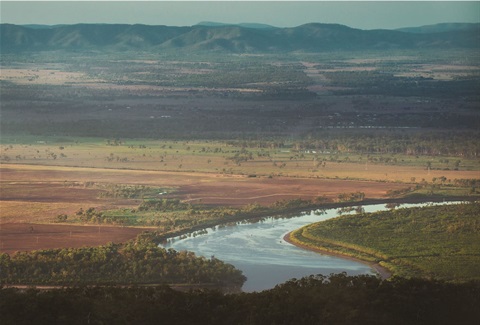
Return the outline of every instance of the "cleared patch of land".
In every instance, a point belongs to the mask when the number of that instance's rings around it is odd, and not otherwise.
[[[335,180],[331,179],[272,177],[254,177],[208,173],[175,172],[107,169],[97,168],[83,168],[3,164],[0,170],[2,175],[2,204],[8,202],[21,202],[44,203],[61,202],[66,205],[72,204],[76,207],[80,204],[87,205],[92,204],[97,206],[113,204],[132,205],[138,204],[138,200],[125,200],[99,198],[99,190],[92,187],[96,184],[117,184],[144,185],[171,188],[173,192],[165,195],[159,193],[159,197],[177,198],[186,201],[200,201],[204,204],[213,205],[242,206],[255,203],[267,205],[279,200],[300,198],[310,199],[322,196],[333,199],[337,197],[338,193],[347,193],[359,191],[364,192],[366,197],[375,198],[385,197],[387,191],[405,188],[406,184],[380,182]],[[2,211],[2,220],[13,221],[14,215]],[[38,181],[28,181],[34,179]]]
[[[101,82],[101,80],[87,80],[89,79],[84,73],[76,72],[70,72],[53,69],[31,69],[21,68],[19,69],[2,69],[2,73],[0,80],[7,81],[20,85],[62,85],[72,83],[79,84],[84,83]]]
[[[86,246],[97,246],[112,242],[118,243],[133,239],[139,234],[145,230],[141,228],[105,226],[80,226],[58,225],[43,224],[21,223],[2,223],[0,226],[0,242],[1,252],[12,254],[17,251],[27,251],[69,247],[70,248],[76,248]]]

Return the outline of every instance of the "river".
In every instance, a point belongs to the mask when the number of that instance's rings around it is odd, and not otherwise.
[[[195,232],[184,238],[177,237],[170,239],[164,248],[172,248],[178,251],[186,250],[194,252],[198,256],[215,257],[233,265],[238,269],[242,270],[247,280],[241,289],[246,292],[259,291],[272,288],[276,285],[287,281],[293,278],[299,278],[313,274],[324,274],[346,272],[350,275],[369,274],[377,274],[369,265],[339,257],[324,255],[299,248],[285,241],[283,237],[288,233],[303,226],[335,217],[339,215],[339,209],[309,211],[308,213],[300,213],[294,217],[269,217],[263,218],[256,222],[240,222],[230,226],[220,226],[206,229],[203,233]],[[389,209],[383,204],[362,206],[365,212],[373,212]],[[426,204],[403,204],[399,207],[413,207],[445,203],[428,203]]]

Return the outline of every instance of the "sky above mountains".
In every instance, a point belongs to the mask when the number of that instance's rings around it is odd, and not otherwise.
[[[191,26],[203,21],[210,21],[226,23],[262,23],[280,27],[292,27],[311,22],[334,23],[343,24],[354,28],[369,29],[392,29],[404,27],[419,26],[447,22],[480,22],[480,1],[474,1],[349,1],[181,1],[44,1],[2,1],[0,2],[1,10],[1,22],[16,24],[40,24],[117,23],[180,26]]]

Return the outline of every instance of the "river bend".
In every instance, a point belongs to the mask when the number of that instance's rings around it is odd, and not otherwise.
[[[320,254],[297,247],[285,241],[283,237],[288,233],[303,226],[335,217],[339,215],[339,209],[329,209],[323,211],[319,210],[301,213],[294,217],[266,217],[255,223],[245,222],[239,222],[231,226],[218,226],[214,228],[209,228],[201,234],[197,231],[183,238],[177,237],[170,239],[164,248],[172,248],[178,251],[186,250],[194,252],[198,256],[215,257],[233,265],[238,269],[242,270],[247,279],[242,289],[246,292],[259,291],[272,288],[276,285],[287,281],[293,278],[299,278],[313,274],[319,274],[328,275],[332,273],[346,272],[350,275],[369,274],[377,274],[369,265],[339,257]],[[389,209],[383,204],[362,206],[366,213]],[[428,203],[426,204],[402,204],[401,207],[413,207],[443,203]]]

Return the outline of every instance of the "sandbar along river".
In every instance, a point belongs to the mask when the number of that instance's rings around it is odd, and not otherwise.
[[[296,247],[286,242],[283,238],[287,233],[306,225],[339,216],[338,209],[328,209],[323,211],[318,210],[300,214],[292,218],[266,217],[255,223],[240,222],[230,226],[219,226],[205,230],[209,233],[199,234],[181,239],[177,237],[173,238],[163,247],[180,251],[185,250],[195,252],[196,256],[215,257],[233,265],[238,269],[242,270],[247,279],[242,288],[244,292],[260,291],[272,288],[293,278],[299,278],[313,274],[324,274],[346,272],[350,275],[369,274],[376,274],[374,270],[367,265],[354,261],[332,256],[324,255]],[[384,204],[363,206],[364,212],[374,212],[388,209]],[[402,204],[401,207],[410,207],[423,206],[428,204]]]

